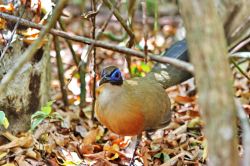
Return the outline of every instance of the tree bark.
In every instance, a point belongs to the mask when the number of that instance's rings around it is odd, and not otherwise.
[[[220,19],[215,6],[214,1],[206,0],[191,0],[193,1],[180,0],[180,8],[182,17],[183,17],[185,26],[187,30],[187,41],[189,49],[191,62],[192,62],[195,68],[195,75],[198,89],[199,103],[204,121],[205,121],[205,133],[208,140],[208,154],[209,156],[208,165],[215,166],[227,165],[228,166],[235,166],[239,164],[238,159],[237,141],[236,120],[236,109],[233,97],[234,95],[232,86],[233,84],[232,76],[229,65],[226,41],[223,28],[223,23]]]
[[[10,125],[7,130],[15,134],[21,131],[25,131],[30,128],[31,116],[34,112],[38,111],[48,100],[49,96],[49,89],[48,91],[50,77],[48,69],[50,71],[49,64],[49,55],[50,49],[51,39],[47,38],[48,42],[37,50],[31,61],[25,64],[20,70],[15,79],[10,82],[5,92],[0,94],[0,110],[5,112],[6,116],[9,121]],[[1,59],[0,64],[0,81],[8,71],[13,67],[17,60],[27,48],[28,44],[24,43],[20,38],[19,34],[15,34],[15,36],[11,42],[10,46],[5,54]],[[8,34],[8,32],[12,31],[15,24],[9,24],[7,28],[9,28],[2,31],[3,34]],[[33,17],[32,13],[28,10],[24,15],[27,19]],[[5,46],[3,43],[0,47],[1,53]],[[0,133],[5,130],[1,125],[0,127]],[[16,15],[20,15],[21,11],[15,11]],[[6,43],[10,35],[5,35],[7,36]]]
[[[49,74],[48,70],[49,60],[49,42],[47,45],[39,49],[36,53],[33,59],[23,67],[12,82],[8,85],[5,93],[0,94],[0,110],[4,111],[10,123],[8,130],[14,133],[16,133],[20,131],[24,131],[30,128],[30,124],[31,120],[30,118],[33,113],[40,109],[41,106],[45,104],[48,100]],[[26,47],[23,42],[16,38],[16,41],[12,42],[11,47],[7,52],[2,60],[2,62],[0,65],[0,80],[3,76],[12,67],[16,60],[22,53]],[[0,127],[0,131],[4,130]]]

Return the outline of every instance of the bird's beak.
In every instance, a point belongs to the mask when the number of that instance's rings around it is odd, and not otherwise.
[[[99,86],[105,83],[110,82],[110,78],[105,76],[103,77],[102,77],[99,83]]]

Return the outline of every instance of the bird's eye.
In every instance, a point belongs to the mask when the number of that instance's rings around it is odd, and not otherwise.
[[[115,73],[115,77],[118,78],[120,77],[120,73],[116,72],[118,73]]]

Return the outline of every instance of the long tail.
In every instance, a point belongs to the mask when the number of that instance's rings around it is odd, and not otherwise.
[[[179,69],[169,64],[163,64],[157,63],[154,67],[152,71],[152,72],[160,74],[162,77],[160,83],[165,87],[163,88],[167,88],[171,86],[179,84],[184,81],[192,77],[193,76],[189,73],[185,71]],[[189,59],[187,45],[185,38],[184,40],[179,41],[174,44],[168,49],[164,52],[163,56],[173,58],[179,59],[184,61],[189,62]]]

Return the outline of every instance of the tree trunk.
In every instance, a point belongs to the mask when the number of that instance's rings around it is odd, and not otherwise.
[[[9,130],[15,133],[26,130],[30,128],[31,115],[35,112],[40,109],[40,107],[48,101],[49,72],[47,72],[49,63],[49,50],[50,42],[49,42],[45,47],[38,49],[38,50],[31,62],[27,63],[20,71],[12,82],[8,85],[5,93],[0,95],[0,110],[4,111],[10,123]],[[26,47],[21,40],[16,39],[11,45],[11,47],[4,57],[0,66],[0,79],[2,79],[3,75],[12,67],[16,60],[22,53]]]
[[[37,50],[32,60],[24,65],[19,72],[15,78],[6,88],[5,93],[0,94],[0,110],[5,112],[10,124],[8,130],[15,134],[21,131],[25,131],[30,128],[31,116],[33,113],[40,109],[41,106],[45,104],[48,100],[49,94],[48,96],[49,78],[49,63],[49,55],[51,39],[48,39],[47,43]],[[5,74],[9,71],[16,61],[28,47],[28,45],[21,40],[19,35],[15,34],[15,36],[12,41],[9,48],[3,57],[0,63],[0,81]],[[14,24],[8,27],[10,28],[2,31],[2,33],[7,34],[7,32],[13,30]],[[32,14],[25,11],[25,17],[32,18]],[[6,44],[4,44],[0,46],[1,54]],[[4,130],[1,126],[0,131]],[[11,35],[7,35],[7,39]]]
[[[231,166],[235,166],[239,164],[238,159],[237,141],[236,120],[236,109],[233,97],[234,95],[232,86],[233,84],[232,76],[229,65],[227,51],[227,47],[223,27],[223,23],[220,19],[217,12],[213,1],[207,0],[191,0],[193,1],[180,0],[180,6],[181,14],[184,20],[184,23],[187,30],[187,41],[189,49],[191,62],[192,62],[195,68],[195,73],[198,89],[199,103],[203,118],[205,121],[205,133],[208,140],[208,153],[209,157],[208,164],[212,166],[219,166],[224,165]]]

